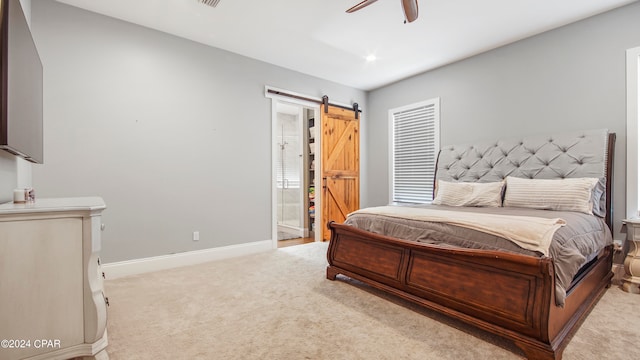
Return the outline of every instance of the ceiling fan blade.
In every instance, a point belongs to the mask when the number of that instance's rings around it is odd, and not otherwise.
[[[407,22],[412,22],[417,19],[418,15],[418,0],[402,0],[402,5],[405,16]]]
[[[361,9],[376,2],[377,0],[365,0],[346,10],[347,13],[351,13]]]

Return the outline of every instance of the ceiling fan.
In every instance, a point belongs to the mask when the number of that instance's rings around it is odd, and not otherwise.
[[[402,6],[405,16],[405,22],[412,22],[417,19],[418,15],[418,0],[401,0]],[[352,13],[374,3],[379,0],[365,0],[345,11],[348,13]]]

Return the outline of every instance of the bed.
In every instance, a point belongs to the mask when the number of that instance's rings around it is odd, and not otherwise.
[[[327,254],[327,279],[334,280],[341,274],[459,320],[512,341],[531,359],[559,359],[570,338],[611,283],[613,253],[611,235],[611,180],[615,134],[601,129],[549,135],[540,135],[489,142],[442,147],[438,157],[434,184],[438,205],[381,207],[360,210],[350,215],[344,223],[328,222],[332,234]],[[498,182],[502,184],[498,206],[461,206],[445,196],[459,194],[462,186],[474,189],[492,187],[492,195]],[[520,235],[519,243],[511,233],[491,232],[495,225],[518,217],[523,224],[544,223],[546,227]],[[581,201],[563,197],[573,191],[563,188],[568,183],[580,183]],[[486,229],[455,222],[451,225],[437,218],[470,219]],[[481,197],[480,205],[487,201],[495,202],[495,195]],[[580,203],[581,208],[564,208],[568,200],[570,206]],[[541,209],[539,204],[550,204],[551,209]],[[586,200],[583,181],[588,181]],[[422,229],[420,224],[427,223],[432,228]],[[479,205],[467,199],[462,203]],[[538,240],[527,245],[529,238]],[[559,194],[557,184],[563,184]],[[577,229],[581,234],[570,233]]]

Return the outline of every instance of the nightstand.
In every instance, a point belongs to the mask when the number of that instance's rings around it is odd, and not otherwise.
[[[630,250],[627,255],[624,262],[625,275],[623,276],[622,283],[622,289],[627,292],[639,294],[640,292],[640,219],[626,219],[622,222],[626,224],[627,232],[627,240],[631,242],[630,246]]]

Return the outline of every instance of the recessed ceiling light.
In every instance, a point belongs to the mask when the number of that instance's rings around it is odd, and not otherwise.
[[[365,57],[367,58],[365,58],[367,62],[372,62],[376,60],[376,56],[372,54],[369,55]]]

